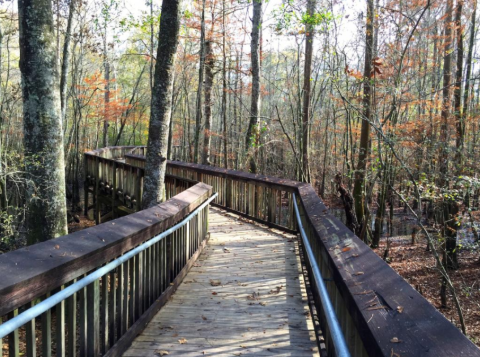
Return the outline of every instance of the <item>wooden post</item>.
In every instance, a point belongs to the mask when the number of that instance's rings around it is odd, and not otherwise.
[[[18,357],[19,355],[19,332],[17,328],[16,330],[9,334],[8,337],[8,349],[9,357]],[[18,315],[18,309],[15,309],[15,310],[9,313],[8,314],[8,319],[12,319]]]
[[[116,201],[117,181],[117,165],[116,161],[114,161],[112,167],[113,172],[112,183],[112,195],[111,193],[112,201],[112,218],[115,219],[116,217]]]
[[[77,305],[76,294],[74,294],[67,299],[68,321],[67,320],[68,333],[68,344],[67,349],[69,357],[76,357],[76,346],[77,326],[76,322],[77,308],[76,310]],[[72,280],[72,284],[76,282],[76,279]]]
[[[100,164],[99,159],[97,156],[95,159],[95,187],[94,191],[95,209],[95,221],[97,225],[100,224],[101,216],[100,208],[99,191],[100,171]]]
[[[89,204],[88,200],[89,196],[89,186],[88,171],[89,157],[86,153],[84,156],[84,214],[87,218],[88,216],[88,208]]]
[[[100,295],[99,280],[96,281],[87,286],[87,336],[88,340],[87,349],[87,356],[98,356],[100,353],[100,336],[99,303]]]
[[[41,315],[41,319],[42,341],[42,356],[45,357],[51,357],[51,347],[52,343],[51,336],[51,310],[49,309]],[[47,298],[51,295],[48,292],[43,298]]]
[[[115,344],[115,328],[116,306],[116,296],[115,292],[116,278],[115,270],[109,271],[109,285],[108,298],[109,302],[108,307],[108,336],[109,345],[112,346]]]
[[[27,357],[35,357],[36,355],[36,348],[35,327],[35,319],[30,320],[26,325],[26,347]],[[26,306],[27,308],[31,308],[35,305],[34,302],[29,302]],[[1,346],[3,349],[3,345],[0,344],[0,348]]]
[[[65,302],[64,300],[57,304],[56,307],[56,355],[61,357],[65,357]],[[64,286],[60,286],[60,290],[64,290]]]

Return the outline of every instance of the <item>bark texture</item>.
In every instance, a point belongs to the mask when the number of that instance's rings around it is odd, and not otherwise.
[[[252,83],[251,105],[250,114],[250,120],[247,132],[246,141],[247,161],[251,172],[255,174],[257,170],[254,155],[255,147],[258,142],[259,128],[259,119],[261,102],[260,93],[260,33],[262,17],[262,12],[263,0],[253,0],[253,14],[252,23],[251,46],[251,61]]]
[[[20,69],[22,77],[23,110],[25,158],[25,169],[27,177],[27,214],[26,219],[28,244],[32,244],[61,236],[67,234],[67,217],[65,187],[65,178],[64,155],[58,65],[58,58],[56,52],[56,40],[53,20],[52,3],[48,0],[18,0],[19,16],[20,42]]]
[[[373,46],[374,28],[373,29],[374,15],[374,5],[373,0],[367,0],[366,40],[365,62],[364,73],[363,113],[364,117],[362,121],[360,143],[358,163],[355,175],[354,189],[353,193],[355,201],[355,208],[356,214],[359,224],[356,234],[361,235],[362,229],[365,222],[365,180],[369,149],[370,125],[369,121],[371,116],[371,83]]]
[[[210,159],[211,147],[211,132],[212,110],[213,103],[212,98],[212,91],[214,76],[214,68],[215,60],[214,56],[212,52],[212,46],[210,41],[206,41],[205,44],[205,112],[205,118],[204,137],[203,154],[202,163],[205,165],[211,165]]]
[[[304,76],[303,95],[302,132],[302,160],[304,179],[306,182],[310,182],[310,178],[309,157],[308,153],[309,145],[309,134],[310,112],[311,90],[311,82],[312,62],[313,50],[314,30],[314,26],[311,22],[315,11],[316,0],[308,0],[307,9],[308,21],[306,25],[306,34]]]
[[[146,158],[143,199],[142,204],[144,208],[151,207],[164,201],[165,195],[165,185],[164,181],[166,170],[166,158],[168,147],[168,138],[172,100],[174,66],[179,36],[180,18],[180,4],[181,0],[164,0],[162,6],[161,20],[157,53],[157,60],[155,66],[154,83],[152,95],[152,104],[149,128],[148,148]]]

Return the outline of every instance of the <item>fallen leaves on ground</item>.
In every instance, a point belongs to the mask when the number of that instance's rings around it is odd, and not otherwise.
[[[177,341],[181,344],[184,344],[188,342],[188,340],[184,338],[182,338]]]
[[[169,352],[164,350],[155,350],[155,354],[160,355],[158,356],[162,356],[169,355]]]
[[[213,286],[219,286],[221,285],[221,281],[219,280],[215,280],[211,279],[210,281],[210,285]]]

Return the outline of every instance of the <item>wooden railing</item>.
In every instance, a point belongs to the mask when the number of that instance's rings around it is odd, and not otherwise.
[[[85,213],[86,217],[90,209],[94,209],[94,218],[98,224],[118,216],[132,213],[141,209],[143,190],[144,167],[145,157],[130,153],[135,152],[145,153],[144,147],[110,147],[85,153],[85,184],[84,189]],[[192,186],[198,182],[168,174],[165,180],[166,186],[166,195],[167,199]]]
[[[183,184],[182,189],[198,181],[211,186],[194,186],[186,191],[202,189],[204,198],[214,191],[218,192],[217,205],[275,228],[296,232],[297,225],[293,209],[293,195],[295,194],[305,232],[314,254],[315,265],[319,266],[344,335],[352,356],[383,356],[387,357],[426,356],[480,356],[480,350],[425,299],[337,219],[332,215],[311,186],[305,183],[201,165],[174,161],[167,164],[170,193],[176,193],[176,185]],[[97,232],[86,230],[75,233],[69,244],[73,244],[71,251],[63,238],[48,242],[37,253],[34,247],[0,256],[0,273],[8,278],[0,283],[0,316],[8,312],[12,317],[16,309],[73,280],[125,251],[123,241],[136,242],[153,236],[155,223],[165,228],[178,217],[159,221],[155,214],[145,218],[145,210],[120,219],[134,226],[119,225],[109,226],[110,222],[93,228],[108,227]],[[113,148],[112,153],[86,153],[86,174],[90,186],[103,187],[114,192],[117,204],[131,202],[130,209],[134,210],[139,205],[145,148]],[[320,299],[312,288],[317,321],[322,329],[323,343],[329,355],[333,355],[332,339],[326,323]],[[86,291],[78,297],[82,337],[85,325],[94,318],[85,313],[85,306],[96,294]],[[120,337],[111,351],[121,351],[117,346],[123,337],[117,334],[108,343],[109,347]],[[117,272],[113,278],[115,290],[119,285]],[[303,253],[307,270],[312,264]],[[101,239],[108,239],[108,249],[102,245]],[[110,242],[111,237],[117,237],[119,243]],[[102,256],[106,250],[114,252],[106,255],[107,260]],[[88,346],[81,337],[79,346]],[[49,316],[42,319],[48,327]],[[179,209],[186,204],[182,198]],[[109,172],[115,172],[116,182]],[[35,266],[38,259],[41,269]],[[316,284],[310,278],[308,284]],[[106,338],[100,333],[102,342]],[[128,247],[136,245],[131,242]]]
[[[197,183],[160,205],[62,237],[8,253],[0,256],[0,322],[6,326],[18,313],[35,310],[35,305],[42,301],[47,302],[47,297],[71,286],[88,274],[94,273],[111,262],[126,260],[117,267],[94,281],[22,327],[11,332],[0,344],[8,356],[34,356],[38,353],[45,357],[54,354],[58,356],[119,356],[173,293],[201,252],[207,237],[208,206],[202,209],[182,227],[157,242],[151,239],[183,220],[212,196],[212,187],[202,183]],[[131,258],[119,259],[131,255],[132,250],[145,242],[152,245]],[[175,190],[180,191],[190,184],[189,180],[175,179],[178,184]],[[97,160],[98,165],[104,165],[103,160]]]
[[[424,356],[480,356],[480,350],[422,296],[340,221],[331,214],[311,185],[299,182],[200,165],[178,162],[168,162],[167,169],[169,173],[210,184],[219,195],[217,204],[269,225],[290,230],[296,230],[292,204],[292,193],[296,194],[302,217],[302,222],[316,258],[316,263],[320,268],[352,356],[383,356],[387,357]],[[330,356],[334,353],[319,296],[314,294],[315,304],[327,351]]]

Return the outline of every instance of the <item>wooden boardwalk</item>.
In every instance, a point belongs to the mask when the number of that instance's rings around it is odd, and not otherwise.
[[[185,278],[183,282],[171,299],[152,320],[142,334],[138,336],[124,356],[279,356],[318,356],[318,350],[309,310],[303,278],[300,272],[300,262],[297,243],[292,235],[268,229],[216,208],[210,208],[210,240],[204,252]]]

